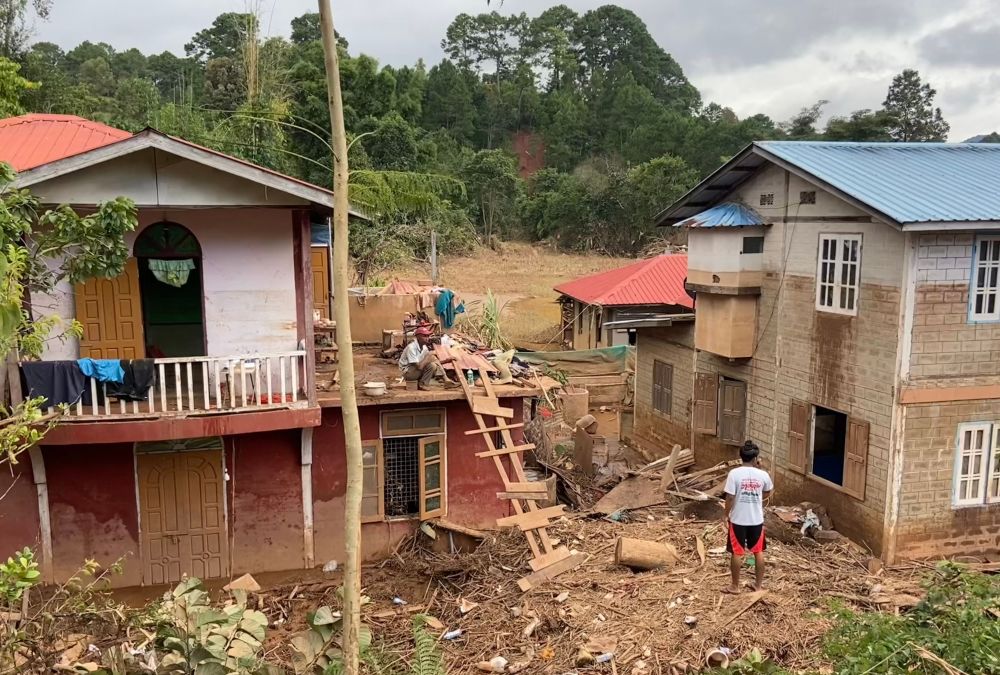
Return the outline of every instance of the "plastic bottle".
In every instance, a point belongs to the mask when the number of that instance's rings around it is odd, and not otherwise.
[[[469,369],[466,372],[466,378],[467,384],[471,387],[475,386],[475,375],[473,370]]]

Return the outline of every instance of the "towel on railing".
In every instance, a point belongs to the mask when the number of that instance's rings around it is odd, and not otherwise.
[[[85,358],[78,360],[79,367],[83,374],[93,378],[100,382],[109,382],[122,383],[124,379],[124,371],[121,365],[121,361],[116,359],[95,359]]]
[[[148,259],[149,268],[157,280],[168,285],[176,287],[182,287],[187,283],[191,271],[195,269],[195,262],[191,259]]]
[[[46,399],[45,406],[54,406],[62,404],[74,404],[80,399],[87,387],[87,380],[76,361],[40,361],[36,362],[24,362],[20,364],[26,387],[25,388],[29,397],[42,397]]]
[[[125,400],[143,401],[147,399],[149,389],[153,386],[155,379],[155,364],[153,359],[138,359],[136,360],[121,360],[120,365],[124,373],[123,381],[119,383],[108,383],[107,388],[107,396]]]

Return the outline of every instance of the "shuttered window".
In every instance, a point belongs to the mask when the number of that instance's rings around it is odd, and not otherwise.
[[[446,515],[446,493],[445,489],[446,473],[446,465],[443,436],[420,438],[419,447],[420,477],[420,520]]]
[[[819,310],[853,316],[857,314],[860,285],[860,275],[862,236],[858,234],[820,234],[816,290],[816,306]]]
[[[850,495],[860,500],[864,500],[865,495],[869,434],[869,422],[849,418],[848,425],[845,459],[843,489]]]
[[[1000,236],[996,235],[981,236],[976,243],[969,312],[971,321],[1000,321]]]
[[[792,399],[789,408],[788,448],[788,468],[842,488],[845,493],[860,500],[865,498],[868,453],[869,449],[869,423],[838,411]]]
[[[810,415],[809,406],[804,402],[792,400],[790,404],[789,425],[788,463],[790,468],[800,473],[806,473],[808,458],[808,443]]]
[[[693,417],[692,425],[695,432],[708,435],[716,435],[717,431],[718,403],[718,376],[710,373],[697,373],[695,379]]]
[[[361,522],[375,522],[384,519],[384,470],[383,449],[381,440],[363,441],[362,448],[363,484],[362,489]]]
[[[719,388],[719,438],[727,444],[742,445],[746,435],[746,400],[747,392],[746,383],[741,381],[727,378],[722,378]]]
[[[671,415],[672,409],[672,394],[673,366],[664,362],[658,360],[654,360],[653,371],[653,378],[652,405],[654,410],[667,415]]]
[[[959,426],[957,441],[953,501],[956,506],[974,506],[1000,502],[1000,423],[968,423]]]

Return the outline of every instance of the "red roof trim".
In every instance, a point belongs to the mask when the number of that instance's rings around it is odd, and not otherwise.
[[[584,303],[605,306],[631,306],[668,305],[694,308],[694,302],[683,287],[687,276],[687,254],[670,254],[636,262],[628,266],[567,282],[555,287],[556,291]]]

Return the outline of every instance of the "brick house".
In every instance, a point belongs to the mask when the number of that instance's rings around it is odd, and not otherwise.
[[[697,294],[695,332],[640,332],[638,352],[652,351],[672,368],[671,408],[660,414],[659,428],[686,424],[699,464],[731,459],[743,438],[753,439],[764,448],[764,466],[774,473],[778,502],[820,501],[830,510],[838,529],[890,560],[899,557],[980,554],[1000,548],[1000,193],[1000,145],[761,142],[753,143],[658,216],[658,223],[687,228],[689,252],[688,288]]]

